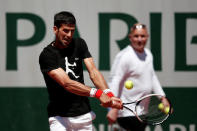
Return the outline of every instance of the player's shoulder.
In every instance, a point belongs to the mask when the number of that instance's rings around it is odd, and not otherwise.
[[[77,38],[73,38],[73,42],[76,43],[85,43],[85,40],[84,39],[80,37],[75,37]]]
[[[52,55],[56,53],[57,52],[56,47],[55,49],[52,45],[53,42],[50,43],[50,44],[43,48],[43,49],[40,54],[40,56],[46,56],[51,54]]]
[[[87,45],[86,41],[82,38],[80,37],[76,37],[78,38],[73,38],[72,42],[71,45],[72,43],[75,47],[82,48],[87,46]]]
[[[52,47],[51,43],[45,47],[44,48],[42,51],[42,53],[54,52],[54,48]]]

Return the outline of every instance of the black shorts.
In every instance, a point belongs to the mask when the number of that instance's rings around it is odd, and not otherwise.
[[[141,122],[135,117],[119,117],[117,120],[117,121],[120,126],[128,131],[145,131],[145,129],[147,125],[147,124]]]

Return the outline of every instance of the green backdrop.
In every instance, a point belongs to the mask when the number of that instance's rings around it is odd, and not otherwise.
[[[0,118],[1,131],[49,131],[48,124],[46,108],[48,101],[48,96],[46,88],[9,88],[0,88],[0,106],[1,106],[0,110],[1,116],[0,114],[1,120]],[[197,115],[197,107],[195,99],[196,98],[197,88],[175,88],[169,87],[171,88],[164,88],[165,91],[168,97],[170,98],[174,108],[174,112],[172,116],[166,121],[161,125],[163,130],[164,131],[170,131],[170,129],[174,131],[195,131],[195,126],[197,123],[196,117]],[[96,121],[94,119],[94,124],[97,130],[108,130],[107,126],[106,115],[107,110],[99,105],[99,101],[94,98],[90,98],[92,109],[97,115]],[[150,127],[152,131],[155,131],[154,127]],[[176,125],[180,128],[171,128]]]

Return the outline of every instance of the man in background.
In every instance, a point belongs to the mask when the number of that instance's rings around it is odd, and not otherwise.
[[[118,53],[115,58],[111,71],[109,83],[108,82],[110,89],[111,89],[115,96],[119,97],[122,101],[126,103],[129,102],[134,101],[144,96],[152,93],[159,94],[163,96],[165,96],[165,94],[159,82],[154,70],[153,65],[153,58],[152,54],[149,49],[145,48],[149,36],[148,34],[147,27],[143,24],[137,23],[133,25],[133,26],[130,30],[129,38],[131,43],[125,48]],[[110,124],[111,124],[117,121],[118,124],[123,128],[129,131],[144,131],[146,126],[146,124],[142,123],[130,112],[126,109],[120,110],[113,108],[107,113],[107,118]],[[134,84],[134,85],[133,89],[129,90],[125,88],[124,89],[124,84],[127,80],[131,80]],[[165,100],[165,97],[161,98]]]

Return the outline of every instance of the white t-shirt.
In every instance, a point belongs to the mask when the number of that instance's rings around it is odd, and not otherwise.
[[[166,96],[159,82],[154,70],[153,65],[153,59],[152,54],[149,49],[145,48],[143,53],[139,53],[135,51],[134,50],[132,46],[128,45],[127,47],[122,50],[116,55],[111,71],[108,83],[110,89],[111,89],[115,96],[119,97],[124,103],[134,101],[140,98],[153,92],[153,93],[162,95]],[[124,110],[119,110],[118,117],[134,116],[133,114],[126,109],[122,109]],[[132,80],[134,84],[133,88],[129,90],[124,87],[124,83],[128,80]],[[134,109],[134,107],[132,104],[131,108]]]

